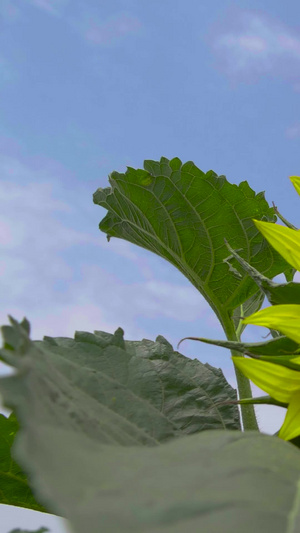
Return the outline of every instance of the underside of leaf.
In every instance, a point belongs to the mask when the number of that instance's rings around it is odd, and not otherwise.
[[[230,184],[224,176],[218,176],[212,171],[204,173],[191,162],[183,163],[177,158],[170,160],[161,157],[160,162],[144,161],[145,170],[136,170],[129,167],[125,174],[114,172],[108,177],[112,188],[98,189],[94,194],[94,202],[109,211],[100,224],[100,229],[110,237],[122,238],[158,254],[179,269],[203,295],[216,313],[223,326],[227,316],[232,314],[233,310],[261,291],[235,260],[228,265],[228,251],[224,241],[225,237],[233,248],[240,250],[241,255],[252,265],[265,275],[271,278],[288,268],[288,264],[277,254],[263,237],[252,222],[253,218],[275,222],[274,210],[268,206],[263,193],[255,194],[246,181],[238,185]],[[254,311],[261,307],[261,300],[257,298]]]

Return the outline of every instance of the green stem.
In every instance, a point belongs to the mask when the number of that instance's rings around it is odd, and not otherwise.
[[[243,428],[245,431],[250,430],[259,430],[256,418],[255,412],[254,405],[250,404],[246,405],[241,404],[240,407],[241,409]],[[250,383],[248,378],[234,365],[237,382],[239,399],[252,398],[252,393]],[[233,351],[231,351],[232,355],[242,356],[241,354]]]
[[[246,405],[240,405],[242,418],[242,422],[244,431],[254,430],[258,431],[259,429],[255,413],[254,405],[250,404]],[[238,395],[239,399],[252,398],[252,393],[249,379],[234,365],[237,383],[238,391]],[[235,332],[234,326],[232,321],[228,316],[228,320],[226,322],[222,321],[224,330],[228,340],[235,341],[240,341],[241,321],[239,326]],[[233,350],[231,350],[232,356],[238,356],[243,357],[240,353]],[[241,314],[242,316],[242,309]]]

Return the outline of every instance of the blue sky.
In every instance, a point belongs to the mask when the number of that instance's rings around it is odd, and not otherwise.
[[[71,0],[0,0],[0,188],[1,290],[0,323],[5,325],[9,313],[20,321],[25,315],[32,324],[32,338],[40,339],[45,335],[73,337],[75,330],[102,330],[112,332],[120,325],[125,331],[125,338],[136,340],[164,335],[174,347],[183,336],[224,337],[217,321],[201,296],[175,268],[152,254],[126,242],[113,239],[108,242],[97,226],[106,211],[92,203],[92,195],[98,187],[108,187],[108,175],[112,170],[125,171],[127,166],[142,167],[144,159],[180,157],[182,161],[192,160],[204,171],[212,169],[236,184],[245,179],[256,192],[265,190],[268,203],[274,201],[291,222],[299,227],[299,200],[287,176],[300,174],[300,43],[299,2],[289,1],[289,8],[279,0],[199,2],[195,0],[175,1],[112,0],[108,2]],[[183,353],[222,368],[229,381],[235,383],[228,351],[186,341],[179,349]],[[15,509],[1,507],[7,533],[10,527],[49,525],[49,518],[23,511],[17,518]],[[278,429],[284,413],[280,408],[261,408],[258,412],[261,429],[271,433]],[[266,331],[250,327],[245,338],[258,341]],[[52,533],[65,531],[58,519]]]

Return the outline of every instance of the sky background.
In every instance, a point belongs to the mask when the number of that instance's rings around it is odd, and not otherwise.
[[[73,337],[75,330],[114,332],[121,325],[127,340],[155,339],[157,335],[164,335],[175,349],[179,340],[186,336],[225,338],[216,318],[202,297],[175,267],[153,254],[124,241],[112,239],[109,243],[97,227],[107,211],[92,203],[92,195],[98,187],[108,187],[108,174],[114,170],[125,172],[127,166],[142,168],[144,159],[179,158],[184,162],[191,160],[203,171],[213,170],[235,184],[246,179],[256,192],[265,190],[268,203],[273,201],[291,222],[299,226],[299,199],[288,179],[289,175],[300,175],[300,10],[298,0],[283,3],[276,0],[252,1],[144,0],[0,0],[0,248],[0,324],[8,324],[7,314],[21,321],[25,315],[31,323],[33,340],[42,339],[44,335]],[[19,527],[36,528],[45,525],[54,533],[67,532],[63,521],[54,517],[1,505],[0,533]],[[186,341],[180,347],[180,353],[221,368],[231,384],[236,385],[228,350]],[[257,408],[260,429],[273,434],[280,427],[285,411],[274,407]],[[249,326],[243,339],[254,342],[261,340],[268,330]],[[10,372],[2,365],[0,373]]]

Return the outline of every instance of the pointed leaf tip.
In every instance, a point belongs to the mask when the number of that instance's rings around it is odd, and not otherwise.
[[[279,432],[279,438],[286,440],[292,440],[300,435],[300,390],[299,390],[293,394],[290,401],[287,412],[285,417],[284,422]]]
[[[244,319],[242,323],[261,326],[273,329],[279,331],[291,339],[299,344],[300,342],[300,305],[294,304],[284,304],[282,305],[277,305],[263,309]]]
[[[293,267],[297,270],[300,270],[300,231],[276,224],[260,221],[254,219],[253,221],[257,228],[278,253]]]
[[[250,379],[260,388],[276,400],[283,403],[289,403],[293,394],[300,390],[300,372],[274,363],[258,360],[260,359],[250,359],[242,357],[233,356],[232,359],[236,367],[240,369],[243,374]]]
[[[300,196],[300,176],[291,176],[290,179],[295,189]]]

